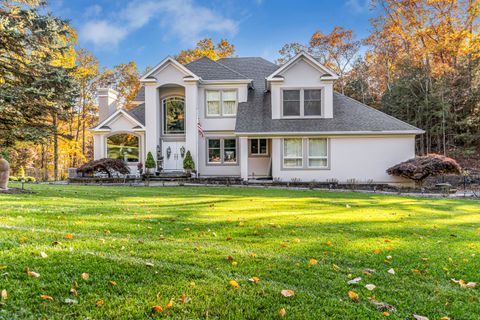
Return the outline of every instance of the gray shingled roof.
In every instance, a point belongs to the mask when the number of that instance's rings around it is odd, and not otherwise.
[[[142,85],[139,90],[136,96],[133,101],[142,102],[146,101],[145,100],[145,87]]]
[[[232,69],[227,66],[212,60],[207,57],[203,57],[199,59],[185,65],[185,67],[196,75],[204,80],[231,80],[250,79],[242,73]]]
[[[142,103],[127,111],[129,115],[130,115],[138,121],[143,125],[145,125],[145,103]]]

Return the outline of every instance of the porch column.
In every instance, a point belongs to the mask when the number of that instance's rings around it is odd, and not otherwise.
[[[199,163],[198,160],[198,153],[197,149],[198,145],[198,127],[197,129],[198,117],[197,109],[198,101],[198,92],[197,81],[185,81],[185,110],[186,108],[185,117],[185,146],[186,150],[190,152],[195,163],[196,169],[198,170]]]
[[[146,126],[145,138],[146,142],[145,159],[142,159],[143,164],[145,162],[148,152],[151,152],[155,160],[157,160],[157,145],[159,144],[160,122],[160,113],[158,91],[155,83],[144,83],[145,87],[145,128]]]
[[[248,180],[248,138],[246,137],[240,137],[239,140],[240,165],[241,177],[244,181]]]

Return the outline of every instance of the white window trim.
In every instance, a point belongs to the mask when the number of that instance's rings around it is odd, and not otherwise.
[[[269,154],[269,139],[263,138],[252,138],[254,139],[250,139],[249,150],[249,154],[252,156],[268,156]],[[260,150],[260,140],[265,140],[266,142],[266,151],[265,153],[261,153]],[[258,142],[258,152],[256,153],[252,152],[252,142],[255,140],[259,141]]]
[[[303,143],[304,145],[304,139],[300,138],[285,138],[283,139],[282,150],[282,167],[289,169],[294,169],[303,168],[304,166],[304,148]],[[285,154],[285,141],[287,140],[300,140],[301,144],[301,156],[299,157],[286,157]],[[300,159],[301,161],[301,165],[299,166],[285,166],[285,160],[289,160],[291,159],[296,160]]]
[[[316,138],[312,137],[310,138],[306,138],[307,148],[306,157],[307,163],[306,163],[308,168],[317,169],[324,169],[329,167],[329,139],[327,138]],[[312,140],[313,139],[321,139],[326,140],[327,155],[325,156],[310,156],[310,151],[309,153],[310,147],[310,140]],[[311,167],[310,162],[311,158],[313,160],[318,160],[318,159],[322,160],[326,160],[326,165],[324,166],[312,166]]]
[[[207,165],[221,165],[223,166],[238,165],[239,154],[238,151],[238,139],[235,137],[207,137],[206,140],[206,161]],[[211,162],[209,159],[209,141],[212,140],[220,140],[220,161],[218,162]],[[226,140],[235,140],[235,152],[236,158],[235,162],[225,162],[225,146],[224,141]]]
[[[296,87],[288,88],[290,87],[285,87],[280,89],[281,99],[281,118],[288,119],[308,118],[307,119],[323,118],[324,110],[324,87]],[[288,91],[291,90],[300,90],[300,116],[284,116],[284,91]],[[320,110],[320,115],[304,115],[304,106],[305,102],[304,97],[304,90],[320,90],[321,94],[320,103],[321,103]]]
[[[206,118],[232,117],[236,117],[238,108],[238,89],[230,88],[223,88],[221,89],[205,89],[205,114]],[[208,102],[207,98],[209,90],[211,92],[219,92],[220,98],[219,96],[220,108],[220,114],[210,114],[208,108]],[[233,114],[225,113],[224,110],[224,91],[234,91],[235,93],[235,113]]]

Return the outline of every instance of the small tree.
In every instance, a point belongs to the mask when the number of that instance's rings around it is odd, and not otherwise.
[[[387,169],[387,173],[391,175],[398,176],[413,180],[417,183],[421,185],[426,178],[430,176],[435,176],[445,174],[460,174],[462,170],[459,164],[454,159],[436,154],[429,154],[425,156],[420,156],[406,161]]]
[[[156,164],[153,156],[151,152],[148,152],[147,157],[145,164],[145,166],[147,173],[150,173],[151,169],[154,169],[156,166]]]
[[[94,174],[92,173],[99,172],[104,173],[111,177],[113,172],[117,172],[121,174],[129,174],[130,170],[124,161],[120,159],[114,159],[104,158],[97,160],[93,160],[85,164],[76,170],[77,172],[89,174]]]
[[[25,176],[25,170],[23,166],[20,166],[19,170],[18,171],[18,177],[20,178],[24,178]]]
[[[192,171],[195,170],[195,164],[191,155],[190,151],[187,151],[186,155],[183,161],[183,166],[184,170],[188,171]]]

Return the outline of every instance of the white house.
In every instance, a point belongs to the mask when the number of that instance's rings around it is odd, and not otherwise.
[[[136,99],[137,106],[127,111],[116,104],[116,91],[108,88],[99,90],[100,123],[92,129],[94,136],[94,159],[108,157],[125,159],[134,169],[139,161],[144,163],[148,152],[153,154],[157,162],[157,171],[169,172],[182,171],[185,152],[191,151],[199,177],[227,176],[240,177],[245,180],[264,177],[282,181],[326,181],[332,178],[342,182],[352,179],[362,182],[373,181],[380,183],[401,183],[405,180],[387,175],[386,168],[415,156],[415,136],[424,132],[417,128],[352,99],[333,91],[333,85],[338,76],[308,54],[302,51],[282,67],[258,57],[238,58],[226,58],[215,61],[205,57],[183,66],[172,58],[166,58],[141,78],[142,88]]]

